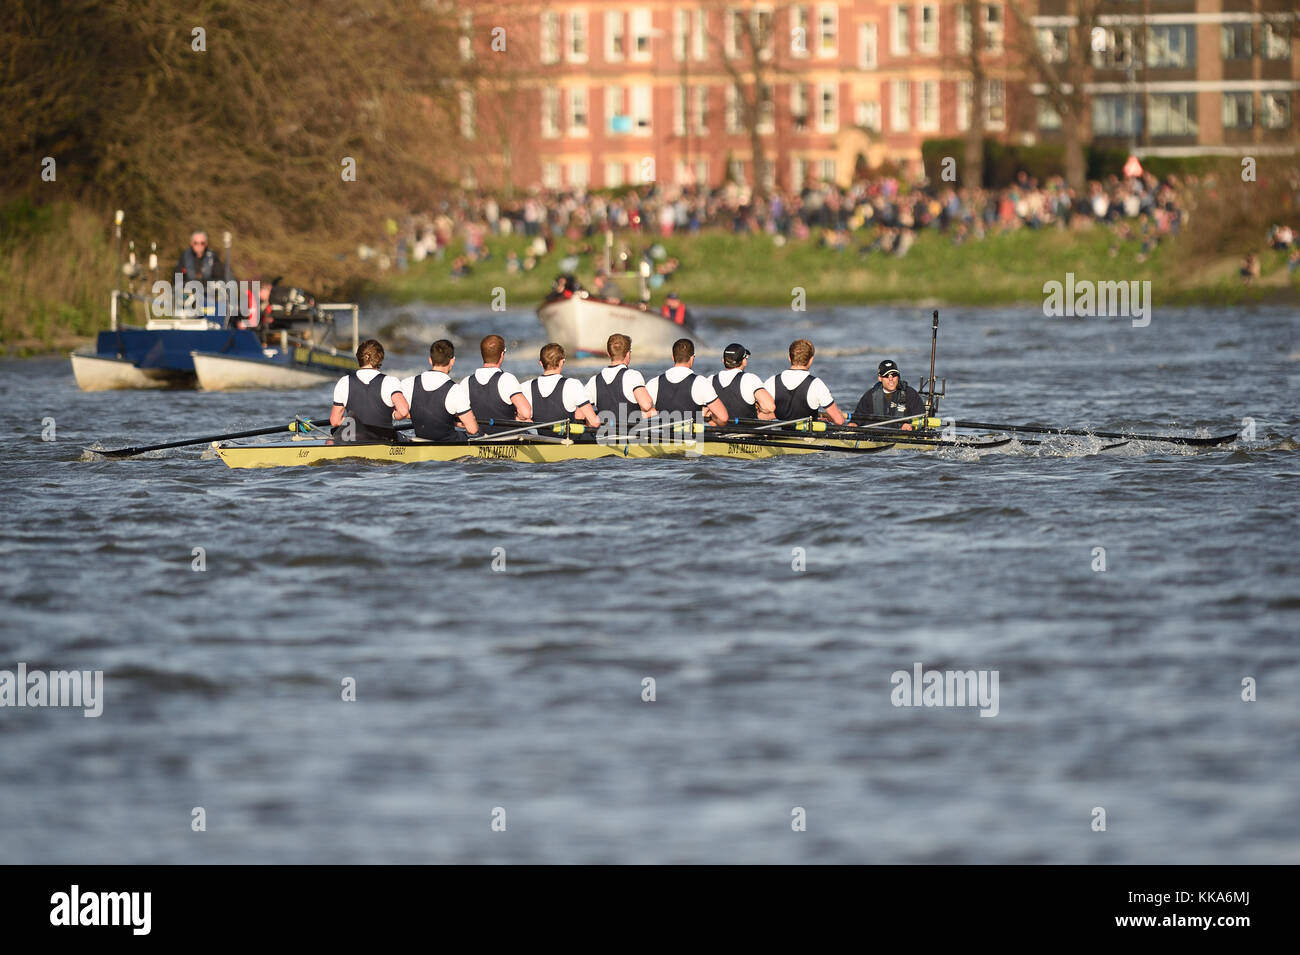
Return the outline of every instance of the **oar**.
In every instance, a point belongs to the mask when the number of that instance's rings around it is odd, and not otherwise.
[[[741,435],[732,436],[718,435],[718,439],[734,444],[764,447],[789,448],[798,448],[813,451],[824,451],[846,453],[874,453],[892,448],[895,444],[886,442],[864,447],[852,447],[819,443],[763,438],[752,438]]]
[[[568,420],[567,418],[543,422],[527,423],[522,427],[495,433],[471,436],[468,440],[472,442],[480,442],[490,439],[497,439],[514,435],[519,435],[537,428],[549,427],[561,424]]]
[[[1002,431],[1106,438],[1173,443],[1194,446],[1215,446],[1231,442],[1239,436],[1236,432],[1230,434],[1212,437],[1199,437],[1172,435],[1155,435],[1034,426],[1030,425],[1012,425],[958,420],[954,422],[956,427]]]
[[[285,431],[295,432],[299,429],[300,419],[295,418],[290,424],[245,431],[200,437],[147,446],[107,450],[86,449],[93,453],[112,458],[121,458],[139,455],[148,452],[249,437],[273,434]]]

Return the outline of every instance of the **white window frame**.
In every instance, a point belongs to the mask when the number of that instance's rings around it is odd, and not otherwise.
[[[469,11],[462,11],[459,18],[460,33],[458,39],[458,46],[461,60],[468,63],[474,59],[474,53],[472,40],[473,22],[473,13]]]
[[[691,53],[694,60],[699,61],[704,61],[708,55],[706,39],[708,10],[704,7],[694,10],[693,25],[691,37]]]
[[[617,188],[622,186],[626,183],[625,168],[625,163],[620,160],[618,161],[606,161],[604,171],[604,184],[606,188]]]
[[[724,98],[725,132],[729,135],[739,134],[743,129],[740,117],[740,96],[736,84],[729,81],[724,87]]]
[[[543,87],[541,91],[542,99],[541,117],[542,137],[547,139],[560,138],[560,90],[555,87]]]
[[[635,62],[649,62],[653,56],[653,22],[652,11],[647,8],[635,8],[630,12],[628,32],[630,40],[628,47],[630,59]],[[642,39],[646,42],[644,50],[640,49]]]
[[[982,5],[981,13],[985,35],[984,51],[993,54],[998,54],[1002,52],[1005,33],[1005,12],[1001,3],[987,3]],[[996,17],[992,14],[997,11]]]
[[[1290,91],[1265,91],[1261,97],[1260,124],[1264,129],[1286,129],[1292,126],[1293,104]]]
[[[624,133],[614,133],[611,126],[613,117],[617,115],[627,115],[627,94],[622,86],[605,86],[604,95],[605,121],[605,133],[615,135],[627,135]]]
[[[694,130],[697,134],[708,134],[709,87],[702,84],[694,88],[693,118]]]
[[[775,13],[773,7],[769,4],[765,3],[755,6],[751,12],[751,27],[755,38],[760,44],[759,55],[761,60],[769,60],[773,57],[775,42]],[[767,16],[768,24],[766,35],[763,30],[761,21],[764,14]]]
[[[568,163],[567,168],[568,185],[574,189],[587,189],[590,185],[590,163],[586,160],[573,160]]]
[[[986,130],[1004,130],[1006,126],[1006,85],[1003,79],[995,77],[986,77],[984,88],[984,122]],[[994,118],[994,108],[1000,110],[1000,118]]]
[[[807,59],[810,55],[811,47],[811,33],[808,4],[798,4],[790,7],[790,54],[793,59]],[[803,32],[803,49],[799,49],[798,45],[795,41],[796,33],[801,28]]]
[[[858,29],[858,68],[865,70],[874,70],[878,68],[878,29],[876,23],[861,23]]]
[[[835,158],[831,157],[824,157],[818,161],[820,182],[835,183],[837,180],[837,162]]]
[[[890,51],[893,56],[904,56],[910,54],[910,23],[911,5],[905,4],[895,4],[890,7]]]
[[[837,132],[840,126],[839,113],[839,82],[833,81],[822,81],[817,84],[817,107],[818,111],[817,128],[819,132]],[[830,109],[831,119],[827,123],[826,116],[827,111],[826,106],[828,92],[830,96]]]
[[[1221,97],[1221,123],[1224,129],[1250,129],[1254,127],[1255,115],[1253,92],[1224,92]],[[1249,121],[1243,125],[1240,120],[1243,111],[1240,107],[1241,103],[1245,103],[1245,112]]]
[[[1037,123],[1038,129],[1050,131],[1062,129],[1062,119],[1046,97],[1038,98]]]
[[[868,130],[878,133],[882,132],[882,115],[881,106],[878,101],[865,101],[858,104],[861,115],[859,125]]]
[[[910,131],[911,123],[911,83],[907,80],[891,80],[891,131],[898,132]]]
[[[690,29],[691,11],[677,6],[673,11],[673,58],[677,63],[686,61]]]
[[[570,10],[566,18],[565,61],[571,63],[587,63],[589,58],[589,41],[590,37],[587,10]]]
[[[917,4],[917,42],[916,47],[918,53],[931,55],[937,54],[939,46],[939,8],[937,4],[931,3]],[[927,39],[927,22],[930,29],[930,35]],[[926,16],[928,12],[931,18],[928,22]]]
[[[653,87],[646,85],[637,85],[630,88],[630,113],[633,123],[633,136],[650,137],[653,133]]]
[[[807,83],[800,81],[796,81],[790,84],[790,97],[792,125],[797,117],[802,117],[803,121],[802,127],[794,126],[794,132],[799,133],[811,132],[814,125],[810,112],[810,106]]]
[[[706,158],[699,158],[695,162],[696,185],[707,187],[710,181],[710,160]]]
[[[971,101],[973,97],[973,80],[959,80],[957,86],[956,117],[956,127],[958,131],[964,132],[970,130],[971,118]]]
[[[570,87],[567,91],[567,104],[566,121],[567,135],[571,137],[585,137],[589,135],[590,123],[590,97],[585,87]]]
[[[551,10],[545,10],[540,15],[540,62],[547,65],[559,62],[561,54],[561,20],[558,12]]]
[[[819,3],[817,9],[817,58],[828,59],[838,57],[838,38],[839,34],[838,13],[838,6],[830,3]],[[829,31],[827,26],[829,16]],[[830,42],[827,44],[828,36]]]
[[[748,185],[748,179],[746,176],[744,166],[745,160],[738,158],[732,158],[728,164],[728,174],[730,179],[739,185]]]
[[[1152,93],[1148,98],[1146,122],[1150,135],[1157,136],[1185,137],[1198,135],[1198,124],[1196,116],[1196,93]],[[1175,104],[1181,108],[1175,109]]]
[[[551,161],[542,162],[542,184],[545,189],[558,190],[562,187],[562,168],[559,163]]]
[[[723,43],[726,59],[735,59],[741,52],[736,44],[737,36],[738,22],[742,12],[735,7],[729,6],[723,10]]]
[[[918,103],[917,130],[921,132],[933,132],[938,130],[940,106],[939,101],[939,82],[935,80],[923,80],[918,82]]]
[[[472,90],[460,90],[459,94],[460,120],[460,134],[462,139],[473,141],[476,137],[476,124],[475,95]]]
[[[677,136],[685,136],[689,123],[687,115],[689,100],[689,89],[686,84],[680,83],[674,86],[673,127],[673,133]]]
[[[756,90],[757,104],[757,132],[761,135],[772,135],[775,131],[776,114],[775,89],[771,84],[763,84]]]
[[[623,10],[606,10],[604,18],[604,57],[606,62],[621,62],[626,58],[628,49],[626,19]],[[617,39],[619,48],[614,47]]]
[[[1273,22],[1266,19],[1263,21],[1259,51],[1261,59],[1274,61],[1281,60],[1289,60],[1291,56],[1291,37],[1287,34],[1281,34],[1276,30]],[[1285,126],[1269,128],[1285,128]]]

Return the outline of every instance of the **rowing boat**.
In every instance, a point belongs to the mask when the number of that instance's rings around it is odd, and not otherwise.
[[[735,436],[655,443],[631,440],[563,441],[546,442],[529,439],[450,444],[415,441],[398,444],[335,443],[327,441],[301,441],[285,444],[257,445],[229,445],[214,443],[216,454],[231,468],[259,468],[313,465],[331,461],[358,460],[409,463],[481,459],[541,463],[608,458],[672,458],[704,456],[748,460],[827,451],[870,453],[897,447],[920,449],[953,446],[983,450],[1007,445],[1011,439],[987,439],[954,443],[916,440],[826,439],[791,437],[779,440],[750,436]]]

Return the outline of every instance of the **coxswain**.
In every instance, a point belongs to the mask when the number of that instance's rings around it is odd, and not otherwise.
[[[619,422],[619,431],[633,421],[633,409],[639,409],[642,416],[650,417],[657,413],[643,378],[640,372],[630,368],[631,340],[626,334],[614,333],[607,340],[607,354],[611,363],[586,382],[586,395],[602,421]]]
[[[477,420],[471,408],[468,387],[465,382],[457,383],[450,377],[455,358],[453,344],[444,338],[431,344],[429,352],[430,370],[402,380],[401,391],[409,405],[411,419],[416,437],[440,443],[463,443],[468,435],[475,435],[479,432]],[[457,430],[457,424],[464,428],[464,434]]]
[[[526,396],[533,410],[534,421],[555,421],[567,418],[576,423],[584,423],[598,429],[600,423],[582,381],[562,374],[567,354],[560,344],[552,342],[543,346],[538,355],[543,374],[524,385]]]
[[[727,422],[727,408],[720,400],[709,379],[693,372],[695,352],[693,341],[689,337],[676,340],[672,347],[673,366],[647,383],[647,391],[659,414],[670,413],[693,417],[703,410],[706,420],[716,425]]]
[[[755,417],[766,420],[775,419],[775,406],[773,396],[759,376],[747,371],[747,360],[751,352],[740,343],[731,343],[723,352],[724,370],[713,375],[710,381],[727,411],[729,419],[743,419]]]
[[[379,371],[386,355],[382,344],[371,338],[361,343],[356,353],[359,369],[342,377],[335,386],[330,421],[336,437],[363,443],[395,442],[399,439],[392,422],[409,417],[409,404],[402,392],[400,380]]]
[[[661,315],[679,325],[686,325],[691,324],[691,318],[685,305],[674,291],[670,291],[661,309]]]
[[[901,379],[899,368],[894,361],[886,359],[878,364],[878,382],[861,397],[852,415],[855,423],[869,427],[869,419],[888,420],[914,415],[920,417],[926,413],[922,395]],[[914,430],[911,422],[904,422],[897,426],[906,431]]]
[[[814,343],[806,339],[799,339],[791,343],[788,353],[792,367],[766,380],[764,387],[773,395],[775,419],[780,420],[795,420],[821,413],[835,425],[845,425],[845,419],[824,382],[811,374],[809,369],[815,353]]]
[[[519,381],[513,374],[503,371],[501,366],[505,352],[505,340],[500,336],[492,333],[481,340],[480,349],[483,365],[466,379],[472,408],[476,418],[482,424],[487,424],[519,421],[528,422],[532,420],[532,410]]]

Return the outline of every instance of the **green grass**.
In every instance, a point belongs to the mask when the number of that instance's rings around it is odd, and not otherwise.
[[[873,254],[861,259],[856,250],[868,240],[857,233],[850,249],[840,253],[820,247],[815,236],[777,246],[768,235],[737,236],[721,231],[661,240],[668,254],[682,261],[678,273],[653,294],[658,303],[672,287],[690,304],[789,306],[796,287],[804,289],[808,306],[924,302],[976,305],[1042,301],[1044,282],[1063,281],[1066,272],[1097,281],[1151,280],[1154,301],[1165,303],[1210,302],[1228,304],[1296,296],[1299,273],[1287,280],[1283,258],[1274,253],[1263,254],[1264,272],[1259,285],[1247,289],[1237,277],[1236,259],[1190,269],[1179,255],[1175,242],[1166,241],[1143,263],[1136,262],[1141,244],[1133,239],[1118,244],[1109,229],[1097,228],[1068,232],[1052,229],[1005,232],[957,246],[938,232],[924,232],[905,257]],[[497,287],[504,289],[509,306],[540,301],[559,268],[558,262],[579,244],[564,240],[529,273],[509,275],[503,266],[509,249],[523,256],[525,237],[490,238],[491,260],[477,264],[471,277],[451,278],[449,261],[464,250],[457,242],[441,263],[428,260],[372,286],[369,290],[391,300],[448,303],[489,303]],[[577,273],[587,286],[602,256],[583,256]],[[634,274],[618,278],[625,298],[635,299],[638,285]],[[627,240],[634,253],[656,239],[646,236]]]

